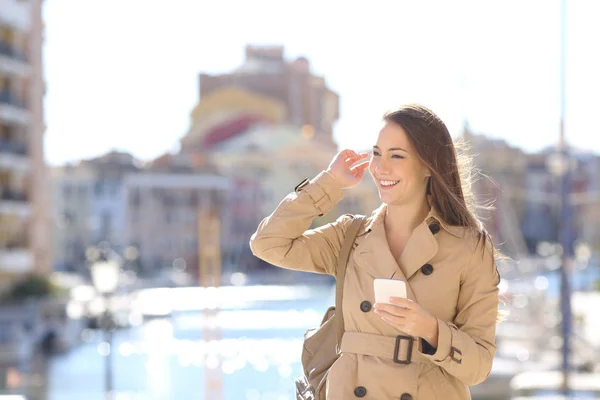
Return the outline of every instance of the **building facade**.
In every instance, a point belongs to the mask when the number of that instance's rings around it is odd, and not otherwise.
[[[45,85],[42,74],[42,46],[43,30],[41,0],[22,1],[12,0],[0,0],[0,275],[10,277],[31,273],[48,274],[51,270],[50,217],[50,193],[49,174],[44,160],[43,137],[45,130],[43,108]]]
[[[125,246],[125,201],[126,191],[124,181],[126,175],[139,172],[141,168],[141,163],[128,153],[112,151],[105,155],[83,162],[84,167],[94,170],[94,185],[91,198],[91,240],[95,243],[107,242],[116,252],[123,253]]]
[[[230,73],[215,75],[201,73],[199,78],[200,100],[219,90],[232,87],[240,88],[252,93],[277,101],[284,106],[285,113],[283,122],[299,126],[306,126],[313,130],[316,141],[326,146],[334,145],[333,134],[333,126],[339,117],[339,95],[327,87],[325,79],[312,73],[309,62],[304,56],[292,61],[286,61],[283,46],[259,46],[247,45],[245,51],[245,61],[240,67]]]
[[[73,272],[82,272],[87,266],[86,250],[90,246],[96,245],[92,239],[92,208],[95,183],[95,175],[93,171],[81,165],[74,166],[69,165],[65,166],[52,168],[52,203],[54,210],[53,230],[52,239],[55,270]]]
[[[502,140],[489,138],[483,135],[474,134],[466,123],[460,140],[467,146],[463,151],[470,158],[476,175],[471,177],[473,182],[471,188],[477,204],[482,207],[476,211],[497,246],[506,254],[512,257],[518,257],[528,254],[528,239],[524,236],[521,224],[525,217],[529,193],[526,189],[527,157],[520,149],[512,147]]]
[[[125,187],[123,183],[125,175],[139,172],[142,164],[128,153],[113,151],[99,157],[82,161],[74,165],[52,168],[52,202],[54,210],[53,227],[54,265],[58,269],[76,272],[87,268],[85,252],[88,247],[106,243],[118,253],[123,254],[125,247]]]
[[[221,237],[226,238],[229,233],[228,210],[228,197],[231,191],[231,183],[228,178],[198,173],[155,173],[148,171],[129,174],[124,178],[125,236],[126,246],[135,250],[139,257],[137,264],[137,273],[143,276],[155,276],[163,271],[175,268],[183,268],[192,275],[197,275],[199,260],[198,256],[200,224],[202,224],[200,211],[217,207],[222,220]]]
[[[463,137],[472,149],[474,166],[490,178],[479,179],[473,186],[480,204],[492,201],[493,210],[480,213],[488,230],[502,250],[511,257],[537,253],[538,245],[543,242],[559,243],[560,239],[559,232],[563,229],[571,229],[571,241],[587,243],[596,253],[600,248],[600,236],[598,228],[600,221],[600,157],[593,154],[572,150],[570,166],[571,170],[571,185],[569,189],[569,201],[572,208],[572,221],[569,227],[563,225],[560,202],[561,178],[553,166],[553,157],[557,149],[549,148],[536,153],[528,154],[517,148],[511,147],[504,141],[473,134],[466,127]]]
[[[600,255],[600,155],[587,153],[575,154],[577,161],[577,167],[575,173],[575,178],[572,187],[571,203],[574,210],[575,220],[574,222],[577,234],[576,241],[587,244],[595,254]]]

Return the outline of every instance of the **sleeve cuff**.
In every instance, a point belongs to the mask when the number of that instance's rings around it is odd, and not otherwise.
[[[343,198],[343,193],[341,185],[337,182],[333,176],[326,171],[323,171],[310,181],[310,183],[302,191],[308,194],[312,199],[321,216],[325,214],[336,204]]]
[[[422,343],[422,352],[423,356],[429,359],[434,362],[438,363],[442,362],[448,358],[451,350],[452,334],[450,326],[446,323],[438,318],[438,345],[436,350],[430,345],[426,342]]]

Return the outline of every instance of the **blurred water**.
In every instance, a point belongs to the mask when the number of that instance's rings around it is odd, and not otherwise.
[[[333,286],[326,284],[316,284],[310,286],[280,287],[249,287],[246,291],[229,288],[220,292],[222,307],[218,313],[206,314],[202,311],[190,311],[204,298],[215,298],[211,293],[197,294],[194,290],[173,292],[164,291],[148,292],[153,304],[164,304],[176,297],[185,310],[168,317],[150,319],[138,327],[117,331],[114,336],[113,371],[116,399],[205,399],[206,376],[218,377],[222,383],[222,400],[281,400],[294,398],[293,380],[300,375],[300,358],[303,335],[306,329],[318,325],[326,308],[334,302]],[[84,336],[85,341],[68,353],[51,358],[40,373],[48,384],[37,393],[29,392],[30,400],[55,400],[104,399],[104,357],[100,355],[102,339],[100,331]],[[596,267],[573,275],[573,289],[586,290],[600,274]],[[558,296],[560,284],[556,271],[544,274],[548,279],[548,294]],[[37,377],[23,370],[23,376]]]
[[[300,357],[303,334],[307,328],[318,325],[326,308],[333,302],[332,286],[314,287],[309,299],[255,302],[245,309],[224,309],[211,319],[201,312],[187,311],[168,318],[152,319],[138,327],[116,332],[114,339],[114,386],[118,399],[205,399],[206,372],[217,372],[222,382],[222,399],[281,400],[294,398],[293,381],[300,373]],[[104,359],[99,353],[100,333],[88,337],[86,342],[66,354],[52,358],[47,366],[47,397],[30,397],[34,400],[85,400],[103,399]],[[220,340],[208,342],[204,340],[204,326],[219,325]],[[207,330],[212,340],[217,331]]]

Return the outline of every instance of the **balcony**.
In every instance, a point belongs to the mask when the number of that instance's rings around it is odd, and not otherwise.
[[[14,236],[7,241],[0,242],[0,272],[22,273],[31,271],[34,263],[34,259],[26,233],[22,232],[14,232]]]
[[[24,142],[12,140],[0,140],[0,169],[12,170],[16,170],[20,172],[27,172],[29,168],[28,149],[26,143]]]
[[[31,208],[28,202],[28,197],[24,192],[16,191],[11,189],[5,188],[0,188],[0,213],[4,214],[17,215],[24,217],[28,217],[31,212]]]
[[[25,273],[33,271],[34,261],[33,252],[27,248],[0,248],[0,272],[19,273]]]
[[[4,89],[0,93],[0,120],[4,120],[16,124],[28,124],[30,120],[29,114],[24,101],[9,90]]]
[[[16,49],[11,45],[0,40],[0,71],[7,73],[5,74],[14,75],[20,77],[26,77],[30,72],[30,68],[25,57],[24,53]]]
[[[28,201],[28,197],[25,192],[20,191],[8,188],[0,188],[0,200],[15,201],[22,202],[26,202]]]

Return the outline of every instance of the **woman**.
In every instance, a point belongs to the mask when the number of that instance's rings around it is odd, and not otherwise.
[[[284,199],[273,213],[262,221],[250,242],[253,253],[267,262],[285,268],[335,275],[336,262],[346,231],[353,217],[345,214],[331,224],[308,230],[315,217],[327,213],[343,196],[343,190],[357,186],[368,168],[378,188],[382,204],[367,220],[358,235],[347,268],[343,298],[344,328],[340,357],[331,368],[327,380],[327,400],[345,400],[353,398],[417,400],[440,399],[470,399],[469,386],[483,382],[490,372],[495,351],[495,329],[498,312],[498,274],[493,256],[494,250],[488,235],[472,211],[467,188],[470,182],[460,179],[468,170],[459,170],[453,142],[446,126],[433,112],[420,105],[409,105],[386,115],[370,161],[367,155],[345,150],[336,155],[327,169],[310,181],[306,180]],[[391,277],[407,282],[407,299],[391,298],[393,305],[374,304],[373,279]]]

